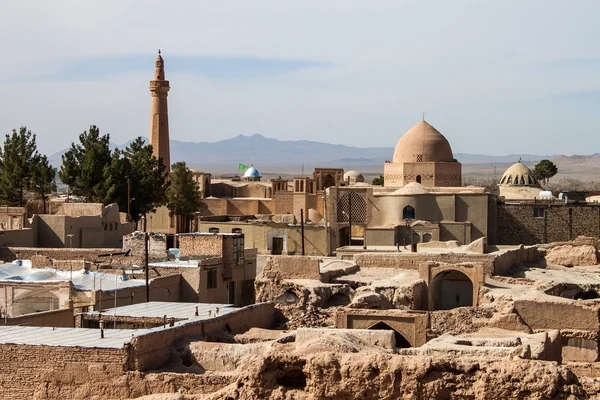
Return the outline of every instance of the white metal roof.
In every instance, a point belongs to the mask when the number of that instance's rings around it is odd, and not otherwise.
[[[169,318],[183,318],[197,320],[201,320],[208,319],[208,311],[210,310],[213,317],[217,308],[219,308],[219,316],[227,314],[235,310],[231,304],[203,303],[162,302],[148,302],[119,307],[102,311],[102,315],[156,318],[161,318],[166,315]],[[99,315],[98,311],[86,313],[92,315]],[[198,317],[195,316],[195,308],[198,307]]]
[[[104,338],[100,338],[100,329],[90,328],[62,328],[23,326],[4,326],[0,324],[0,344],[14,344],[60,346],[70,347],[75,346],[93,348],[121,348],[134,337],[169,328],[158,327],[146,329],[104,329]],[[189,318],[185,320],[175,322],[175,326],[208,319],[208,310],[210,309],[213,318],[216,307],[219,307],[219,316],[227,314],[235,310],[231,305],[223,304],[150,302],[116,308],[102,311],[102,315],[110,315],[140,317],[158,317]],[[199,307],[199,317],[194,317],[195,305]],[[98,312],[91,312],[90,315],[98,315]],[[108,327],[111,321],[106,321]]]
[[[5,264],[0,264],[0,282],[30,282],[34,283],[53,282],[66,282],[72,279],[75,290],[86,291],[95,290],[112,291],[120,289],[145,286],[145,280],[139,279],[123,279],[123,275],[119,274],[110,274],[85,271],[84,269],[71,271],[62,271],[50,268],[32,268],[29,260],[18,260],[21,264],[17,263]]]

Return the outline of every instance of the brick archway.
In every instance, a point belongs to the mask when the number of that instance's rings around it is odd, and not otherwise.
[[[483,263],[473,263],[451,264],[430,262],[419,265],[420,278],[426,282],[428,290],[428,309],[433,310],[440,309],[440,297],[444,295],[438,291],[443,289],[443,285],[438,287],[439,281],[438,277],[443,278],[445,274],[448,277],[453,278],[455,285],[460,285],[460,287],[452,288],[452,282],[447,282],[447,287],[454,290],[459,296],[459,298],[456,302],[459,306],[467,305],[464,297],[460,296],[468,296],[464,292],[467,288],[472,291],[471,296],[472,301],[468,305],[476,306],[478,302],[479,289],[485,282]],[[467,279],[471,285],[463,284]],[[465,279],[460,279],[463,275]]]
[[[403,310],[392,309],[390,310],[367,310],[355,309],[357,310],[344,309],[336,314],[336,327],[340,328],[357,329],[380,329],[378,327],[385,329],[392,329],[406,341],[410,347],[419,347],[426,343],[427,313],[423,311]],[[399,344],[403,344],[401,339]],[[396,337],[398,342],[398,335]]]

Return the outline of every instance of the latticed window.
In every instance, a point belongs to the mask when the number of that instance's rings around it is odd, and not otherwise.
[[[353,224],[354,223],[365,223],[367,218],[367,207],[365,199],[360,194],[353,192],[342,194],[337,204],[337,222],[348,222],[351,214]],[[350,207],[352,211],[350,214]]]
[[[422,154],[418,154],[417,157],[417,162],[423,162],[423,156]]]

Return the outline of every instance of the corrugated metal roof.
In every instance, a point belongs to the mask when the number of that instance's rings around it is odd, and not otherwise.
[[[64,271],[48,268],[32,268],[30,261],[20,259],[21,265],[17,263],[5,264],[0,264],[0,282],[66,282],[72,279],[75,290],[83,291],[98,290],[102,288],[103,291],[113,291],[117,289],[131,288],[136,287],[145,286],[145,280],[139,279],[123,279],[123,275],[119,274],[110,274],[95,272],[89,272],[82,269],[73,271]]]
[[[169,328],[158,327],[147,329],[104,329],[104,338],[100,338],[100,329],[86,328],[63,328],[20,326],[0,326],[0,344],[46,345],[51,346],[81,347],[94,348],[121,348],[134,337]],[[211,303],[184,303],[150,302],[104,310],[102,315],[110,315],[138,317],[161,317],[165,316],[175,318],[188,318],[190,319],[175,322],[175,326],[197,321],[209,319],[207,310],[211,310],[213,318],[216,307],[219,307],[219,316],[227,314],[235,310],[231,305]],[[197,305],[199,310],[199,317],[193,316]],[[91,315],[98,315],[98,312],[90,312]]]
[[[62,328],[19,326],[0,326],[0,343],[7,344],[39,345],[58,346],[69,346],[109,348],[122,348],[124,344],[129,343],[132,336],[149,330],[114,330],[105,329],[105,338],[100,338],[100,329],[76,328]]]
[[[102,311],[102,315],[109,315],[137,317],[160,318],[167,316],[167,318],[182,318],[198,320],[208,319],[208,311],[210,310],[213,317],[217,308],[219,308],[219,316],[227,314],[235,310],[231,304],[203,303],[189,303],[167,302],[147,302],[109,309]],[[86,313],[93,315],[99,315],[97,311]],[[198,307],[198,317],[195,316],[195,308]]]

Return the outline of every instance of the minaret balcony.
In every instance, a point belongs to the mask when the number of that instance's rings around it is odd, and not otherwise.
[[[154,81],[150,81],[150,86],[149,84],[150,89],[155,88],[169,88],[169,81],[165,80],[152,80]]]

